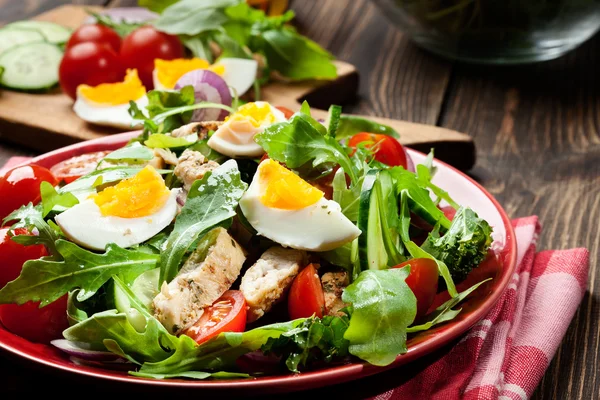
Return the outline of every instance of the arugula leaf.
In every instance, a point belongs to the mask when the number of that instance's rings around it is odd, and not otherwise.
[[[105,156],[102,160],[113,161],[146,161],[154,159],[154,152],[150,149],[136,142],[132,144],[112,152]]]
[[[287,29],[265,30],[261,36],[262,40],[261,49],[268,61],[269,68],[277,71],[287,78],[295,80],[318,79],[333,79],[337,77],[337,68],[331,61],[330,57],[322,52],[315,50],[314,44],[310,43],[307,39],[293,31]]]
[[[470,271],[478,266],[485,258],[492,241],[491,235],[492,229],[486,221],[482,219],[471,209],[461,207],[457,212],[448,231],[440,238],[435,230],[429,234],[428,238],[422,246],[422,249],[447,265],[453,279],[460,281],[464,280]]]
[[[228,19],[224,11],[226,7],[238,4],[242,0],[181,0],[163,9],[161,16],[152,23],[157,30],[171,34],[183,34],[192,36],[206,31],[219,29]]]
[[[335,136],[338,141],[352,136],[361,132],[367,132],[387,135],[397,138],[401,137],[396,130],[389,126],[364,118],[352,115],[341,115],[339,121],[337,128],[335,132]]]
[[[484,283],[492,279],[491,277],[474,285],[450,299],[441,305],[434,311],[426,316],[427,320],[422,322],[418,325],[410,326],[406,331],[410,333],[427,330],[433,326],[453,319],[460,313],[462,309],[454,310],[453,308]]]
[[[81,288],[76,299],[82,301],[92,296],[112,275],[124,272],[134,272],[141,273],[149,269],[155,268],[158,261],[159,256],[137,251],[123,249],[112,243],[108,245],[104,254],[97,254],[84,249],[71,242],[59,238],[54,246],[64,261],[57,261],[46,258],[27,261],[23,266],[20,276],[0,290],[0,304],[15,303],[22,304],[28,301],[41,301],[41,307],[49,304],[71,290]]]
[[[255,136],[255,141],[264,148],[270,158],[284,163],[290,168],[298,168],[311,161],[313,168],[325,163],[339,164],[350,177],[353,183],[358,178],[349,157],[342,146],[333,138],[326,135],[325,127],[311,117],[300,112],[294,114],[289,121],[273,124]]]
[[[374,365],[385,366],[393,362],[396,356],[406,352],[407,327],[413,322],[416,315],[416,299],[413,293],[405,281],[409,273],[409,268],[382,270],[367,270],[362,272],[357,279],[344,290],[342,297],[343,302],[352,303],[352,314],[349,326],[343,337],[349,341],[349,352],[354,355]]]
[[[208,31],[202,34],[194,36],[180,35],[180,39],[184,45],[186,47],[190,50],[193,56],[198,58],[203,59],[211,63],[215,60],[214,59],[210,46],[210,41],[212,37],[212,32]]]
[[[48,182],[45,181],[40,184],[40,188],[42,211],[42,216],[46,217],[54,208],[58,206],[60,211],[71,207],[79,203],[78,199],[71,193],[58,193],[54,187]]]
[[[96,19],[97,23],[108,27],[115,31],[117,34],[123,38],[136,29],[142,26],[142,23],[131,23],[123,21],[119,22],[114,20],[108,15],[93,12],[89,10],[85,11]]]
[[[299,372],[298,366],[306,367],[315,361],[330,362],[335,359],[348,355],[348,341],[343,337],[349,325],[349,317],[325,316],[322,320],[315,317],[307,319],[296,328],[282,334],[276,338],[270,338],[261,348],[264,354],[272,353],[281,357],[288,369],[293,372]]]
[[[14,211],[5,218],[2,223],[6,224],[10,221],[18,221],[11,226],[11,231],[17,228],[24,227],[31,233],[34,227],[38,231],[38,235],[20,235],[14,236],[10,239],[25,246],[37,244],[44,244],[54,259],[60,259],[60,255],[55,244],[58,237],[56,233],[44,219],[42,213],[42,209],[41,205],[34,206],[30,203]]]
[[[189,247],[200,235],[216,225],[236,215],[236,209],[239,200],[247,188],[247,184],[242,181],[235,160],[229,160],[216,169],[206,175],[200,180],[195,181],[190,190],[185,204],[175,222],[174,228],[168,239],[165,252],[161,252],[159,288],[163,281],[169,282],[177,275],[182,258]]]
[[[151,134],[148,138],[144,143],[147,146],[151,148],[171,148],[186,147],[191,145],[195,143],[198,139],[198,133],[194,133],[184,137],[175,137],[165,134]]]
[[[242,355],[260,349],[271,338],[277,338],[283,333],[291,331],[304,322],[303,318],[292,321],[267,325],[241,333],[233,332],[225,332],[199,346],[193,340],[185,335],[180,336],[173,354],[168,358],[159,362],[145,362],[140,369],[138,373],[147,374],[180,374],[187,371],[218,370],[235,366],[235,360]]]
[[[419,163],[416,167],[417,180],[425,187],[431,190],[438,198],[435,202],[437,204],[442,199],[449,203],[453,208],[458,209],[460,206],[452,199],[448,193],[436,185],[431,182],[432,178],[430,172],[430,168],[433,168]]]

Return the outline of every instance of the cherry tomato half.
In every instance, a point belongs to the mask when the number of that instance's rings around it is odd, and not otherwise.
[[[66,49],[68,49],[79,43],[88,42],[104,43],[111,47],[115,52],[119,52],[121,44],[121,38],[113,29],[101,24],[84,24],[73,32],[66,45]]]
[[[216,301],[211,306],[206,308],[200,319],[192,326],[182,333],[190,337],[199,344],[205,342],[223,332],[243,332],[245,328],[247,311],[245,298],[241,292],[237,290],[228,290]]]
[[[276,108],[283,113],[285,118],[288,119],[295,113],[287,107],[279,106],[274,107]]]
[[[20,274],[23,264],[28,260],[37,259],[48,254],[45,247],[42,245],[24,246],[13,241],[9,235],[9,228],[0,228],[0,258],[2,261],[0,264],[0,288],[4,287],[7,283],[17,278]],[[29,231],[24,228],[18,228],[14,230],[14,235],[32,235]]]
[[[360,143],[367,148],[372,148],[375,152],[375,159],[380,162],[389,166],[401,166],[407,169],[407,157],[403,146],[394,138],[386,135],[361,132],[351,137],[348,142],[348,146],[356,149]]]
[[[47,169],[43,167],[35,165],[28,165],[14,168],[10,170],[2,177],[0,177],[0,226],[3,219],[13,211],[30,202],[36,204],[40,199],[40,185],[42,181],[46,181],[55,186],[58,182],[52,173]]]
[[[100,151],[98,152],[94,152],[72,157],[52,166],[50,170],[54,175],[58,181],[63,181],[67,184],[95,170],[96,169],[98,162],[111,152],[109,151]]]
[[[125,37],[122,43],[120,54],[122,61],[127,68],[136,68],[140,78],[147,90],[153,89],[153,82],[152,75],[154,68],[154,59],[160,59],[169,60],[184,57],[184,50],[182,44],[177,36],[170,35],[156,30],[151,26],[148,25],[138,28]]]
[[[426,314],[435,297],[437,292],[439,275],[437,266],[434,260],[426,258],[417,258],[406,261],[392,268],[402,268],[410,264],[410,273],[406,280],[406,282],[417,298],[417,312],[416,319]]]
[[[11,332],[31,341],[47,343],[62,336],[62,331],[68,327],[66,311],[67,303],[67,295],[40,309],[39,302],[28,302],[22,305],[12,304],[6,304],[0,305],[0,322]],[[0,288],[19,276],[23,265],[28,260],[37,259],[48,254],[43,245],[24,246],[11,240],[8,234],[8,228],[2,228],[0,232],[0,258],[2,262],[0,266]],[[18,228],[14,230],[14,235],[26,235],[30,234],[25,228]]]
[[[73,99],[75,99],[77,86],[81,84],[86,84],[92,86],[96,86],[103,83],[112,83],[121,81],[125,74],[125,70],[121,62],[118,54],[106,43],[89,42],[84,42],[75,45],[67,49],[59,67],[59,80],[62,90]]]
[[[288,297],[288,314],[291,319],[306,318],[315,315],[320,318],[323,316],[325,304],[324,299],[324,295],[320,279],[313,264],[308,264],[297,276],[291,285]]]

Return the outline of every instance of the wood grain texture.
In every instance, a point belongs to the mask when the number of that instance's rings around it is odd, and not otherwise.
[[[599,321],[600,306],[597,296],[600,277],[597,271],[600,237],[598,225],[600,218],[600,80],[598,76],[600,37],[596,37],[573,52],[558,60],[525,67],[488,67],[457,65],[454,69],[444,114],[441,119],[442,126],[469,132],[474,138],[479,150],[477,166],[471,172],[500,202],[511,216],[518,217],[537,214],[543,227],[538,249],[562,249],[587,246],[591,255],[589,289],[554,359],[535,394],[534,399],[585,399],[600,398],[600,381],[598,377]]]

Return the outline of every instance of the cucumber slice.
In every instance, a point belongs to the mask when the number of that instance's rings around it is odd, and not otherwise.
[[[60,48],[56,45],[44,42],[38,42],[36,43],[29,43],[15,47],[0,55],[0,65],[4,67],[5,71],[0,79],[0,85],[13,89],[24,90],[37,90],[50,88],[58,83],[58,70],[63,54]]]
[[[358,220],[358,227],[362,232],[358,239],[358,248],[361,270],[372,269],[378,270],[387,268],[388,262],[388,256],[383,241],[383,234],[379,210],[379,203],[377,193],[378,178],[379,170],[370,170],[365,177],[361,190]]]
[[[0,29],[0,54],[5,52],[14,47],[24,44],[34,42],[41,42],[45,41],[45,37],[38,31],[30,29],[16,29]]]
[[[55,44],[61,44],[66,43],[72,34],[72,30],[61,25],[55,23],[43,21],[16,21],[5,26],[5,29],[30,29],[39,31],[46,41]]]
[[[150,270],[143,273],[135,279],[131,286],[131,290],[142,303],[149,309],[150,309],[153,300],[159,292],[158,287],[158,283],[160,271],[160,267]]]

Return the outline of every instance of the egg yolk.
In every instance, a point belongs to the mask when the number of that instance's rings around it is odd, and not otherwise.
[[[151,215],[164,206],[168,199],[170,193],[161,175],[152,166],[147,166],[134,176],[130,178],[123,180],[116,185],[107,188],[92,197],[94,201],[104,216],[113,216],[125,218],[132,218],[143,217]]]
[[[170,89],[174,88],[176,83],[182,76],[188,72],[199,69],[208,69],[220,75],[224,75],[225,69],[223,65],[211,65],[205,60],[197,58],[192,58],[190,59],[177,59],[169,60],[155,59],[155,68],[158,80],[165,88]]]
[[[277,162],[270,159],[261,162],[258,170],[262,195],[260,198],[261,203],[270,208],[290,210],[296,210],[301,209],[316,203],[323,197],[324,193],[317,189]]]
[[[90,101],[97,103],[109,105],[116,105],[127,104],[131,101],[139,100],[147,91],[140,80],[136,69],[128,69],[123,82],[113,83],[104,83],[93,87],[83,84],[78,86],[77,90],[79,95]]]
[[[235,113],[231,115],[231,118],[238,119],[245,119],[249,121],[254,127],[258,127],[262,125],[269,125],[275,123],[276,119],[273,113],[272,113],[270,105],[268,103],[258,104],[254,102],[250,102],[238,108],[238,109]],[[227,122],[228,118],[225,119]]]

